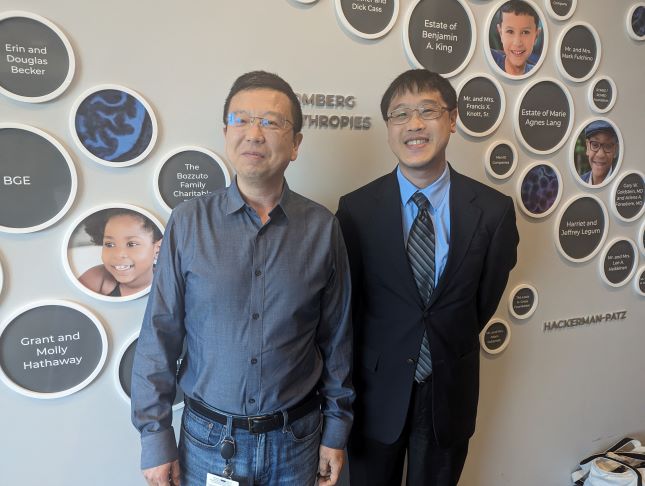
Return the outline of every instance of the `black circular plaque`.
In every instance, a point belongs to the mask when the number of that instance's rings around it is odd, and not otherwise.
[[[606,237],[608,229],[607,212],[601,201],[597,197],[588,195],[576,198],[570,201],[565,207],[560,214],[556,228],[556,240],[558,248],[565,258],[575,262],[581,262],[586,261],[593,257],[599,250]]]
[[[520,140],[530,151],[540,154],[546,154],[554,152],[564,144],[571,130],[573,119],[573,104],[568,90],[559,82],[555,80],[540,80],[530,85],[521,96],[517,105],[516,122],[516,132]]]
[[[614,106],[616,99],[616,86],[613,80],[606,76],[595,79],[589,90],[589,102],[592,109],[599,113],[606,113]]]
[[[610,285],[616,287],[621,286],[628,282],[634,274],[637,262],[637,255],[635,245],[630,239],[616,239],[609,244],[603,253],[603,257],[601,260],[601,275],[604,281]]]
[[[645,266],[639,269],[636,275],[634,285],[635,283],[635,289],[640,295],[645,296]]]
[[[572,81],[584,81],[590,78],[595,71],[599,63],[601,54],[601,48],[599,36],[590,24],[579,22],[568,27],[566,31],[561,35],[558,45],[558,66],[561,70],[563,76]]]
[[[505,110],[505,99],[502,87],[494,78],[480,75],[467,80],[459,90],[458,101],[458,125],[468,134],[474,136],[485,136],[491,133],[499,126]]]
[[[53,224],[65,214],[73,202],[77,187],[77,178],[74,165],[69,155],[60,143],[43,131],[24,125],[0,123],[0,201],[0,231],[23,233],[37,231]]]
[[[41,102],[50,100],[60,95],[70,84],[74,73],[75,63],[74,56],[70,43],[62,32],[48,20],[27,12],[12,12],[0,15],[0,92],[16,100],[30,102]]]
[[[335,0],[337,14],[346,28],[351,32],[360,37],[370,39],[379,37],[384,35],[391,29],[395,22],[398,15],[399,5],[399,0]]]
[[[471,59],[474,50],[476,35],[474,18],[470,8],[464,0],[418,0],[409,10],[406,23],[407,29],[404,33],[405,46],[409,56],[418,66],[441,74],[447,77],[455,75],[462,71]]]
[[[552,16],[558,20],[565,20],[571,17],[575,11],[577,0],[546,0],[547,9]]]
[[[487,151],[485,161],[485,167],[489,175],[497,179],[506,179],[512,175],[517,165],[517,153],[515,147],[509,141],[498,141],[491,145]]]
[[[499,319],[494,318],[486,324],[480,335],[480,343],[485,351],[490,354],[497,354],[503,351],[508,346],[510,339],[510,327],[506,322]]]
[[[186,147],[175,151],[169,155],[159,169],[155,189],[162,203],[168,210],[172,210],[180,203],[196,197],[210,193],[217,189],[226,187],[230,182],[230,177],[225,164],[215,153],[196,147]]]
[[[76,304],[59,301],[52,301],[30,306],[11,317],[3,327],[0,337],[0,360],[1,376],[11,388],[25,395],[40,398],[54,398],[71,394],[87,385],[99,372],[105,360],[107,352],[107,340],[105,332],[99,321],[86,310]]]
[[[139,338],[135,338],[125,349],[121,357],[118,368],[118,383],[127,400],[131,398],[132,380],[132,371],[136,347]],[[184,395],[180,387],[176,387],[176,394],[173,403],[173,407],[176,408],[183,403]],[[177,361],[177,371],[178,373],[183,357]]]
[[[622,176],[617,182],[612,193],[613,208],[617,216],[624,221],[633,221],[639,218],[643,213],[644,207],[644,200],[645,180],[642,172],[636,171],[630,171]]]
[[[513,317],[520,319],[527,319],[535,312],[538,302],[537,290],[533,286],[524,284],[516,287],[511,293],[509,299],[509,310]]]

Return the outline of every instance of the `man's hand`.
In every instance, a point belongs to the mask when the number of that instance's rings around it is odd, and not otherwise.
[[[319,477],[318,482],[318,486],[334,486],[338,481],[340,472],[343,466],[344,460],[344,450],[331,448],[321,445],[319,449],[319,464],[318,473]]]
[[[175,459],[175,461],[155,467],[142,470],[143,474],[147,482],[148,486],[180,486],[180,472],[179,461]]]

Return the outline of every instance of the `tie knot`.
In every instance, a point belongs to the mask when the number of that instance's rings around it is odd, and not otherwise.
[[[419,210],[427,210],[429,206],[429,202],[426,196],[422,193],[418,191],[414,193],[412,197],[413,201],[417,206]]]

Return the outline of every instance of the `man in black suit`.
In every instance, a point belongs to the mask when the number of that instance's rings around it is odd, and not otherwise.
[[[479,383],[479,333],[495,311],[516,261],[518,239],[513,199],[461,174],[446,162],[445,151],[451,134],[456,131],[457,108],[456,92],[446,79],[427,70],[409,70],[396,78],[382,97],[381,110],[388,129],[388,142],[399,163],[394,171],[339,199],[338,215],[348,250],[352,275],[355,354],[354,379],[357,394],[354,427],[348,448],[351,486],[396,486],[401,484],[404,458],[408,454],[407,486],[451,486],[457,484],[475,426]]]

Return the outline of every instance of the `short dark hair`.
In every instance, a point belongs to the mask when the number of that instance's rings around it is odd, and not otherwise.
[[[500,12],[499,21],[500,25],[502,21],[502,13],[513,13],[516,15],[529,15],[533,17],[535,22],[536,28],[540,26],[540,19],[537,13],[533,7],[525,1],[521,0],[509,0],[500,7]]]
[[[423,69],[412,69],[401,74],[392,82],[383,95],[381,102],[381,112],[384,120],[387,121],[388,117],[388,109],[392,99],[396,96],[408,92],[438,91],[450,111],[457,107],[457,98],[455,90],[447,79],[441,76],[440,74]]]
[[[104,237],[105,228],[109,220],[114,217],[123,215],[138,218],[141,222],[144,229],[152,234],[152,242],[158,242],[163,236],[160,230],[154,222],[144,215],[136,211],[125,208],[111,208],[99,211],[89,216],[84,220],[85,232],[90,236],[91,240],[94,245],[102,246]]]
[[[231,88],[225,101],[223,113],[223,119],[224,125],[227,125],[228,112],[231,100],[235,94],[241,91],[259,89],[271,89],[285,94],[289,99],[291,103],[291,109],[293,120],[293,130],[294,134],[301,132],[303,121],[302,109],[299,100],[290,85],[278,75],[264,71],[254,71],[243,74],[236,79]]]

